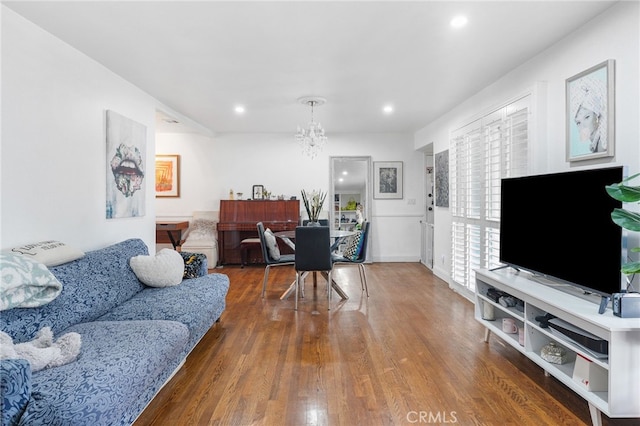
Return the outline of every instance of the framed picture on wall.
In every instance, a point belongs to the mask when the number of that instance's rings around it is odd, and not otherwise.
[[[180,197],[180,155],[156,155],[155,162],[155,183],[156,197]]]
[[[566,158],[568,162],[614,156],[614,140],[615,116],[614,112],[615,100],[615,60],[607,60],[580,73],[566,80]]]
[[[374,199],[403,199],[403,161],[395,161],[393,162],[374,162]]]

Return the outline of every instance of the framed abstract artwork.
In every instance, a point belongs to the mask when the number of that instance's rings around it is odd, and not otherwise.
[[[180,197],[180,155],[156,155],[155,160],[155,187],[156,197]]]
[[[374,162],[374,199],[403,199],[403,161],[396,161],[394,162]]]
[[[607,60],[580,73],[566,80],[566,158],[568,162],[614,156],[614,142],[615,116],[614,112],[615,100],[615,60]]]
[[[435,178],[435,205],[439,207],[449,207],[449,149],[435,154],[435,167],[436,171]]]
[[[105,217],[109,219],[145,216],[146,196],[146,187],[145,174],[147,169],[146,158],[146,126],[110,110],[106,110],[106,194]]]

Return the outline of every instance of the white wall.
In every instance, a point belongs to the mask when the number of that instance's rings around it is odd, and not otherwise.
[[[188,219],[195,210],[219,210],[219,199],[228,199],[230,188],[235,192],[243,192],[245,198],[250,198],[253,185],[260,184],[275,195],[296,196],[300,199],[300,191],[317,189],[328,191],[330,183],[329,168],[329,156],[371,156],[373,161],[404,161],[404,198],[400,200],[374,200],[372,208],[371,257],[374,261],[420,261],[420,241],[419,222],[424,214],[423,155],[414,151],[412,134],[331,134],[328,128],[329,140],[323,151],[313,160],[303,155],[292,134],[222,134],[211,138],[193,134],[157,134],[156,148],[157,154],[181,154],[181,198],[157,199],[157,216],[163,219]],[[333,205],[329,202],[325,202],[325,211]],[[415,200],[415,204],[409,204],[410,199]]]
[[[153,195],[154,117],[157,104],[153,99],[99,64],[2,5],[2,110],[0,247],[5,248],[43,240],[56,239],[84,250],[94,249],[129,238],[142,238],[153,252],[155,240],[155,200]],[[105,112],[108,108],[147,127],[147,172],[147,185],[146,216],[137,218],[105,220],[106,177]]]
[[[476,114],[495,106],[537,85],[541,88],[537,114],[540,120],[540,125],[531,141],[532,157],[530,173],[544,173],[591,167],[600,167],[620,164],[628,165],[631,173],[640,172],[640,115],[639,18],[640,14],[638,2],[620,2],[572,34],[497,81],[450,112],[419,131],[415,136],[416,149],[434,143],[434,154],[448,149],[449,132]],[[569,163],[565,162],[565,80],[608,59],[616,59],[616,150],[614,158]],[[435,207],[435,259],[434,272],[443,279],[450,281],[450,238],[451,216],[448,208]]]

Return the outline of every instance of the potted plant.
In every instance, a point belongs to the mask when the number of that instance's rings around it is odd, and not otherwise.
[[[639,176],[640,172],[623,180],[622,182],[606,186],[607,193],[613,198],[624,203],[640,202],[640,186],[632,186],[625,184]],[[631,231],[640,232],[640,214],[621,208],[617,208],[612,211],[611,217],[614,223],[623,228]],[[640,272],[640,261],[631,261],[623,265],[621,271],[628,275]],[[640,252],[640,247],[631,248],[631,252]]]
[[[308,224],[312,226],[319,225],[319,216],[322,209],[323,204],[326,197],[326,192],[324,193],[321,191],[313,191],[309,196],[304,189],[301,192],[304,205],[307,212],[309,218],[309,222]]]

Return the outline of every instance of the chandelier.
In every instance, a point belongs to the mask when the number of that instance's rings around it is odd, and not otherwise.
[[[297,132],[295,136],[296,140],[301,146],[303,153],[307,155],[313,159],[323,148],[327,141],[324,130],[319,123],[314,122],[313,114],[315,106],[323,105],[326,101],[326,99],[318,97],[304,97],[297,100],[301,103],[311,107],[311,120],[308,124],[308,128],[304,129],[299,126],[297,128]]]

